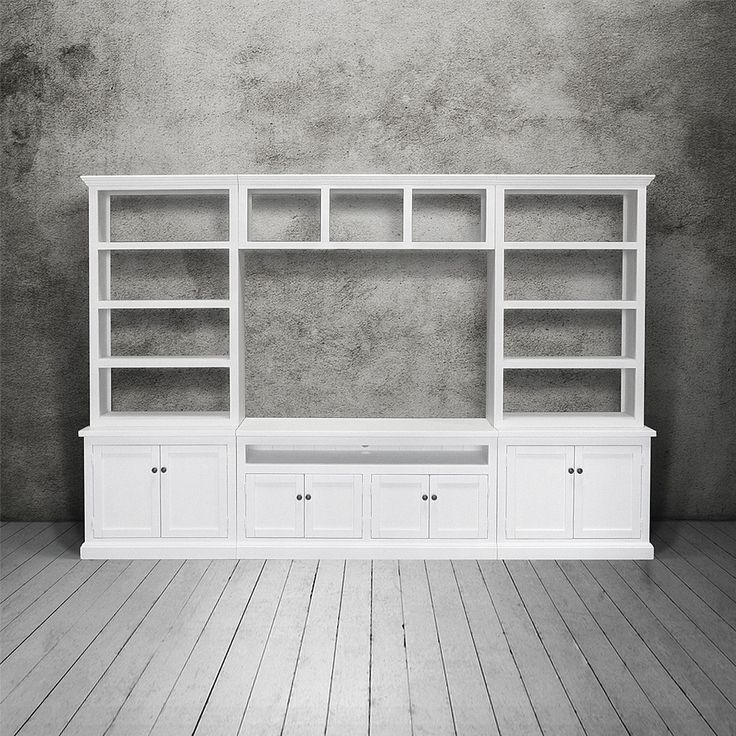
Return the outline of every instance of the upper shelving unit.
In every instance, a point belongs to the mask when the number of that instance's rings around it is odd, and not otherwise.
[[[487,313],[486,416],[477,419],[493,427],[643,426],[645,221],[647,176],[586,175],[229,175],[225,176],[82,176],[89,189],[91,421],[92,425],[237,426],[246,418],[243,385],[243,299],[241,260],[250,251],[486,251]],[[144,387],[154,385],[167,398],[148,406]],[[341,420],[325,420],[335,429]]]

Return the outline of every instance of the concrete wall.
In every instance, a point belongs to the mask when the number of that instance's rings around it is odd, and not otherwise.
[[[666,517],[726,518],[736,516],[736,403],[736,261],[734,235],[736,4],[727,1],[635,0],[626,3],[598,0],[376,0],[155,2],[99,0],[10,0],[4,6],[1,76],[4,151],[2,285],[2,509],[3,519],[68,519],[82,514],[82,445],[75,432],[87,422],[86,199],[78,174],[337,172],[478,173],[656,173],[649,204],[647,423],[658,430],[653,463],[653,513]],[[279,295],[285,274],[315,301],[310,284],[325,284],[318,306],[329,311],[349,302],[331,339],[345,349],[332,375],[358,375],[363,397],[353,401],[346,378],[327,394],[310,379],[295,402],[268,391],[299,376],[305,362],[276,337],[268,359],[281,374],[267,373],[268,363],[248,363],[252,406],[283,411],[329,404],[349,410],[367,405],[389,414],[396,408],[397,382],[381,385],[382,359],[364,347],[376,338],[403,361],[401,411],[469,413],[479,401],[479,290],[472,257],[434,262],[409,259],[404,285],[379,258],[312,258],[297,272],[294,259],[284,256],[243,265],[258,290],[252,319],[272,336],[279,334],[267,316],[272,306],[285,305],[280,325],[312,346],[324,321]],[[412,368],[405,338],[417,329],[435,346],[448,346],[437,376],[425,350]],[[435,284],[426,308],[433,321],[442,313],[441,296],[449,293],[447,316],[434,333],[413,300],[429,282]],[[387,329],[385,294],[394,294],[412,310],[398,328]]]

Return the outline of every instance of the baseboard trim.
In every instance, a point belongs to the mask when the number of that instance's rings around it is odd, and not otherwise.
[[[560,559],[578,560],[593,559],[617,559],[626,560],[654,558],[654,548],[650,543],[644,542],[595,542],[588,540],[581,542],[567,540],[558,542],[544,541],[536,542],[526,540],[517,542],[502,542],[497,545],[498,559]]]
[[[80,559],[237,559],[235,542],[219,543],[183,544],[162,544],[159,540],[155,543],[138,541],[122,543],[118,540],[114,542],[96,540],[82,544],[80,551]]]

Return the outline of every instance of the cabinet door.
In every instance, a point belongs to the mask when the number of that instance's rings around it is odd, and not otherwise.
[[[305,475],[305,536],[328,538],[332,537],[353,538],[362,536],[362,475]]]
[[[304,537],[304,476],[295,474],[284,475],[276,474],[248,474],[246,478],[246,535],[254,537]]]
[[[523,446],[507,447],[507,479],[506,483],[507,535],[511,538],[572,538],[573,528],[573,497],[574,475],[568,471],[574,466],[574,446]]]
[[[159,446],[115,445],[96,445],[93,450],[93,524],[95,537],[160,537]]]
[[[163,537],[226,537],[228,528],[227,447],[214,445],[172,445],[161,447],[161,533]]]
[[[429,500],[429,478],[425,475],[373,475],[372,480],[372,538],[428,538]]]
[[[575,538],[639,538],[641,530],[641,507],[642,471],[640,446],[578,446],[575,451],[576,467],[584,472],[575,474]]]
[[[471,475],[430,475],[430,538],[482,538],[488,536],[487,523],[488,514],[487,487],[487,476]]]

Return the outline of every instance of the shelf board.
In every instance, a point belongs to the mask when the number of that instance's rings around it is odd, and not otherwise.
[[[604,241],[521,241],[503,241],[499,246],[506,250],[635,250],[644,245],[638,242]]]
[[[487,419],[478,418],[289,418],[246,418],[238,428],[238,435],[252,435],[260,438],[266,436],[357,436],[426,437],[430,436],[443,437],[453,436],[460,437],[477,437],[486,439],[495,434],[495,429]]]
[[[119,431],[119,426],[141,428],[148,427],[155,427],[162,432],[181,430],[183,424],[189,427],[227,427],[232,429],[237,422],[232,422],[229,411],[180,411],[134,412],[111,411],[101,414],[95,425],[95,429],[106,428]]]
[[[96,365],[101,368],[209,368],[215,367],[229,368],[231,364],[229,357],[217,356],[118,356],[99,358]]]
[[[625,427],[638,426],[636,420],[632,415],[621,412],[553,412],[545,413],[523,412],[505,412],[498,429],[513,428],[545,428],[574,427]]]
[[[191,299],[187,300],[100,300],[97,305],[99,310],[116,309],[226,309],[230,308],[230,304],[229,300],[204,300]]]
[[[505,358],[503,362],[504,369],[613,369],[636,368],[637,361],[632,358],[616,356],[610,357],[587,356],[575,357],[548,357],[515,357]]]
[[[115,250],[187,250],[210,249],[228,249],[235,244],[230,241],[98,241],[91,246],[102,251]]]
[[[368,250],[389,251],[439,251],[472,250],[486,251],[494,250],[493,245],[485,242],[414,242],[392,241],[338,241],[318,242],[296,241],[248,241],[239,245],[240,250],[269,250],[340,251]]]
[[[508,300],[503,302],[503,308],[507,310],[620,310],[637,309],[638,303],[634,300]]]

